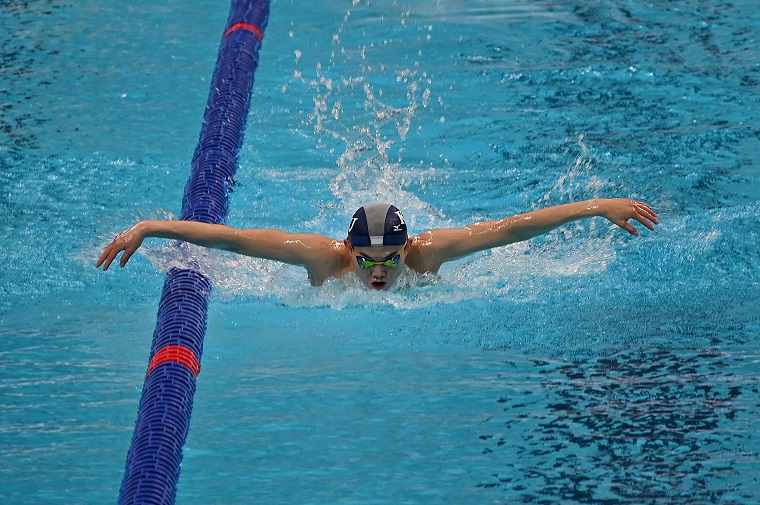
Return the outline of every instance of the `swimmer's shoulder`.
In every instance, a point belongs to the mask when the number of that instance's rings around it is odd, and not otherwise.
[[[352,256],[350,250],[344,241],[332,239],[327,237],[319,236],[322,238],[313,237],[313,250],[304,266],[307,270],[310,284],[314,286],[320,286],[329,278],[339,278],[344,276],[353,270],[352,265]]]
[[[419,274],[423,274],[428,272],[437,273],[440,267],[442,262],[437,258],[436,249],[433,239],[434,234],[431,230],[410,238],[410,248],[405,261],[407,267]]]

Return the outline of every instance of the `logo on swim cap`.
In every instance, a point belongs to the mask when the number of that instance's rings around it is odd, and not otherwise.
[[[403,246],[407,239],[407,227],[402,214],[395,206],[383,203],[376,203],[363,206],[354,213],[349,226],[348,237],[353,247],[386,246]]]

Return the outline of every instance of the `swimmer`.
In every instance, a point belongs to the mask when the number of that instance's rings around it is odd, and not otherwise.
[[[115,237],[97,261],[96,266],[106,271],[121,251],[120,267],[124,267],[145,238],[153,237],[179,240],[210,248],[225,250],[248,256],[267,259],[305,267],[311,285],[320,286],[329,278],[340,278],[353,272],[368,289],[383,290],[390,288],[407,267],[418,274],[437,273],[442,264],[477,252],[531,239],[570,222],[591,217],[604,217],[632,235],[638,236],[638,232],[628,221],[634,219],[652,231],[658,215],[645,203],[627,198],[604,199],[600,198],[549,207],[501,219],[479,222],[460,228],[434,229],[409,238],[403,214],[394,206],[384,203],[369,204],[357,209],[349,224],[347,238],[339,240],[313,233],[291,233],[274,229],[240,229],[224,225],[178,220],[150,220],[140,222]]]

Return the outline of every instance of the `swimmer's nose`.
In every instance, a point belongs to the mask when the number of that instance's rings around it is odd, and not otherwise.
[[[377,279],[381,279],[385,277],[386,275],[386,271],[379,265],[374,265],[371,273],[373,278]]]

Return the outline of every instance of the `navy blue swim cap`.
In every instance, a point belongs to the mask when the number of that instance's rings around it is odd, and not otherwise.
[[[375,203],[363,206],[355,212],[351,220],[348,231],[348,237],[353,247],[386,246],[403,246],[407,239],[407,227],[402,214],[395,206],[384,203]]]

